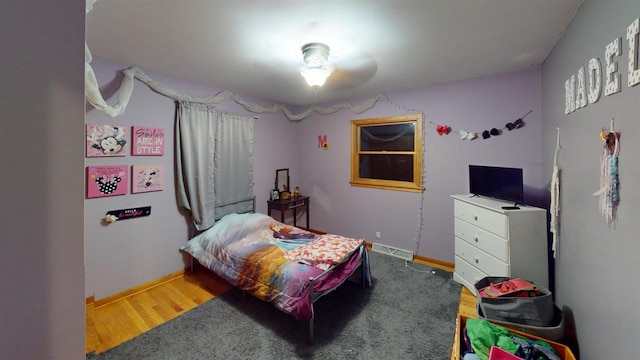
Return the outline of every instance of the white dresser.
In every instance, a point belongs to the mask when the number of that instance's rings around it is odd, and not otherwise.
[[[547,249],[547,221],[546,210],[539,208],[519,205],[520,210],[506,210],[501,207],[514,205],[513,204],[493,199],[469,195],[452,195],[454,200],[455,266],[453,278],[468,288],[472,293],[476,294],[475,283],[486,276],[507,277],[521,277],[534,282],[548,289],[549,285]]]

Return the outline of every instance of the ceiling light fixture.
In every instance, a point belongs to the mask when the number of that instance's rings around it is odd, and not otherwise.
[[[326,80],[331,74],[331,70],[327,65],[329,52],[330,48],[326,45],[321,43],[309,43],[302,46],[303,59],[306,65],[301,72],[301,74],[305,79],[308,85],[316,89],[324,84]]]

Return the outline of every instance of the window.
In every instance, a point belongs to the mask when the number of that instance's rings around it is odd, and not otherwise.
[[[417,192],[422,191],[422,114],[411,115],[357,120],[352,121],[351,185],[354,186]]]

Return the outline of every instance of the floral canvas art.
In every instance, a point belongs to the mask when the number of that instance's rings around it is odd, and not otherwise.
[[[86,157],[98,157],[125,156],[127,153],[127,133],[125,128],[121,126],[89,124],[86,125]]]

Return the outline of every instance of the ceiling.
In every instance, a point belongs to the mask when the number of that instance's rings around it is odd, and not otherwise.
[[[368,97],[392,91],[528,69],[541,64],[553,48],[583,0],[263,0],[98,0],[86,17],[86,43],[94,56],[206,84],[242,95],[249,95],[280,103],[300,106]],[[316,90],[309,87],[299,73],[303,65],[301,46],[310,42],[323,42],[331,48],[329,62],[334,69],[324,86]]]

